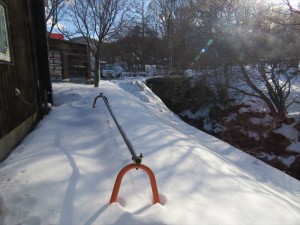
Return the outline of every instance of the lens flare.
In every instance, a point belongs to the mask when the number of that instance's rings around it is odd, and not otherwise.
[[[213,40],[211,39],[209,39],[206,45],[208,47],[209,47],[213,44]]]
[[[200,55],[205,54],[208,49],[213,43],[213,39],[210,38],[205,45],[205,47],[201,48],[200,53],[195,56],[194,60],[197,61],[200,59]]]

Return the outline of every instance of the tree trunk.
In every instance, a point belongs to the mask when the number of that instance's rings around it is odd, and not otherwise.
[[[98,87],[99,86],[100,76],[99,72],[100,66],[100,62],[99,51],[97,51],[95,59],[95,66],[94,70],[95,68],[94,77],[95,75],[94,80],[94,87]]]
[[[247,84],[262,100],[266,103],[270,111],[270,114],[273,116],[277,116],[277,111],[270,99],[257,87],[254,85],[249,76],[244,66],[245,65],[240,65],[240,66],[242,73],[243,77],[244,77]]]
[[[99,79],[100,73],[99,75],[100,64],[99,66],[100,62],[98,54],[97,55],[95,58],[95,70],[94,74],[95,76],[94,81],[94,85],[95,87],[99,87],[99,86],[100,77]]]

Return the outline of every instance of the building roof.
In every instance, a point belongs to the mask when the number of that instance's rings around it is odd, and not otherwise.
[[[54,33],[50,33],[49,37],[53,39],[63,40],[64,39],[64,35],[62,34]]]

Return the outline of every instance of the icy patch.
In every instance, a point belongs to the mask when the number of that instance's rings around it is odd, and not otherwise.
[[[251,111],[247,108],[245,107],[241,107],[243,108],[240,108],[238,112],[239,112],[239,114],[245,113]]]
[[[248,132],[248,137],[251,138],[253,138],[257,141],[261,140],[260,139],[260,138],[259,134],[253,131],[248,131],[247,134]]]
[[[258,118],[254,117],[249,119],[250,122],[255,125],[266,124],[270,123],[273,119],[274,118],[269,115],[267,113],[264,118]]]
[[[257,155],[259,156],[257,157],[261,158],[265,158],[269,161],[270,161],[276,158],[278,156],[274,155],[271,155],[267,153],[263,152]]]
[[[280,134],[284,136],[293,142],[297,142],[299,134],[299,130],[298,132],[292,125],[289,125],[283,124],[281,127],[274,131],[276,133]]]
[[[243,99],[242,103],[247,107],[242,107],[239,111],[239,113],[254,112],[263,113],[267,113],[269,111],[264,102],[256,98],[248,97],[247,96]]]
[[[300,142],[293,142],[293,143],[289,145],[286,149],[287,151],[296,152],[300,153]]]
[[[201,118],[206,117],[207,117],[208,114],[210,109],[208,108],[210,107],[204,107],[206,108],[201,108],[197,111],[194,113],[189,109],[190,110],[186,110],[180,113],[181,116],[186,116],[191,119],[197,119],[203,117]]]
[[[281,156],[271,155],[267,153],[263,152],[259,154],[258,155],[259,158],[264,158],[268,161],[270,161],[276,158],[282,162],[282,163],[288,167],[289,167],[295,162],[296,158],[296,156],[283,157]]]
[[[228,123],[232,121],[235,121],[237,118],[238,113],[237,115],[237,113],[233,113],[229,115],[229,116],[224,118],[225,122]]]
[[[256,140],[257,141],[261,140],[260,139],[260,135],[256,132],[242,129],[241,130],[240,129],[241,133],[250,138],[252,138]]]
[[[289,167],[293,164],[296,159],[296,157],[294,156],[290,156],[286,158],[282,157],[279,156],[278,158],[282,163],[288,167]]]

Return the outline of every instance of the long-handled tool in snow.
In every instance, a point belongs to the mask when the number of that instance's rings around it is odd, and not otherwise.
[[[142,153],[138,156],[137,155],[130,141],[127,137],[126,134],[118,122],[109,104],[107,97],[102,94],[104,93],[101,93],[94,99],[93,108],[95,108],[96,102],[99,97],[101,97],[106,105],[118,129],[132,156],[132,159],[133,163],[137,164],[137,165],[141,164],[143,156]]]
[[[132,156],[131,160],[132,158],[133,163],[125,166],[122,169],[118,174],[116,179],[115,182],[110,201],[110,203],[117,202],[117,200],[118,194],[123,177],[127,172],[133,169],[140,169],[144,170],[147,174],[149,178],[152,190],[153,198],[153,203],[160,203],[156,180],[154,174],[150,168],[146,166],[141,164],[143,156],[142,152],[138,157],[131,143],[126,134],[118,122],[109,104],[107,97],[102,94],[104,93],[100,93],[97,97],[95,97],[93,104],[93,108],[97,107],[96,106],[97,99],[101,97],[103,100],[113,119],[118,129]]]

